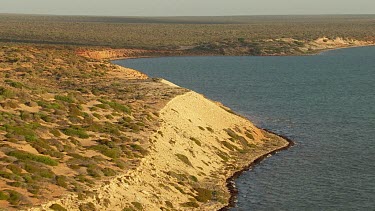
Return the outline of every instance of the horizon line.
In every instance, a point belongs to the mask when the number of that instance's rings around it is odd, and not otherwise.
[[[144,18],[169,18],[190,17],[254,17],[259,16],[257,17],[266,16],[375,16],[375,14],[357,13],[347,13],[333,14],[329,13],[315,14],[275,14],[269,15],[271,14],[243,15],[184,15],[178,16],[172,15],[160,16],[156,16],[150,15],[152,16],[136,15],[127,16],[115,15],[95,15],[81,14],[83,15],[77,14],[59,14],[37,13],[4,13],[0,12],[0,15],[16,15],[43,16],[57,16],[78,17],[113,17]]]

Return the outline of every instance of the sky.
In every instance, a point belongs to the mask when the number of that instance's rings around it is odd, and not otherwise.
[[[108,16],[213,16],[248,15],[291,15],[295,14],[299,15],[326,14],[375,14],[375,0],[0,0],[0,13],[44,14],[65,15],[85,15]]]

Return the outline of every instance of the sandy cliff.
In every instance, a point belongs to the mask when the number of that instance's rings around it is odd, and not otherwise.
[[[302,47],[301,46],[301,50],[306,52],[310,50],[312,50],[317,51],[317,52],[326,50],[344,48],[353,47],[370,46],[375,44],[374,42],[370,41],[363,41],[352,39],[347,39],[339,37],[338,37],[334,39],[330,39],[326,37],[323,37],[307,43]]]
[[[232,113],[216,103],[195,92],[190,92],[173,98],[160,112],[161,128],[149,139],[150,143],[149,148],[150,154],[142,159],[140,166],[135,170],[131,170],[127,174],[119,176],[94,190],[92,195],[84,199],[71,195],[59,200],[47,203],[40,208],[35,208],[30,210],[40,210],[47,209],[53,204],[59,204],[70,210],[78,210],[86,204],[98,210],[125,210],[129,209],[154,210],[218,210],[227,204],[230,195],[226,187],[226,179],[260,156],[288,145],[287,141],[257,128],[249,121]]]

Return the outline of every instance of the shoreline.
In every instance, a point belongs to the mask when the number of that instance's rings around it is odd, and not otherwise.
[[[234,172],[231,176],[226,179],[226,187],[230,194],[230,197],[228,201],[228,205],[217,210],[220,211],[227,211],[236,206],[236,202],[238,195],[238,190],[235,185],[235,180],[244,172],[249,170],[255,166],[260,164],[260,162],[264,160],[270,156],[282,151],[286,150],[295,145],[295,142],[289,138],[283,135],[278,134],[268,129],[257,127],[255,124],[255,127],[260,128],[258,129],[263,130],[266,132],[274,135],[280,137],[288,142],[288,144],[279,148],[275,149],[272,150],[257,157],[251,162],[247,164],[241,169],[238,171]],[[125,58],[128,59],[151,58],[157,58],[156,56],[154,57],[137,57]],[[245,119],[250,122],[251,122],[249,119],[240,115],[235,112],[235,115],[237,115]],[[123,59],[112,59],[111,61],[121,60],[125,60]],[[136,70],[140,72],[142,71]]]
[[[260,129],[279,137],[287,141],[288,143],[286,146],[282,146],[260,155],[252,161],[239,170],[233,173],[231,176],[227,177],[225,181],[226,185],[225,185],[230,194],[229,200],[227,205],[221,208],[216,210],[222,211],[226,211],[232,208],[236,207],[238,195],[238,190],[235,184],[235,180],[244,172],[249,170],[255,166],[260,164],[260,162],[264,160],[268,157],[277,153],[288,149],[295,145],[295,142],[289,138],[283,135],[278,134],[268,129],[260,128]],[[314,54],[298,55],[263,55],[266,56],[309,56],[318,55],[328,51],[343,49],[348,48],[362,47],[366,47],[375,46],[375,44],[360,46],[349,46],[326,49],[323,49],[318,52]],[[193,55],[183,55],[171,55],[149,56],[138,56],[124,57],[108,58],[108,60],[113,61],[130,59],[149,58],[172,57],[191,56]],[[203,55],[195,55],[198,56],[205,56]],[[216,55],[219,56],[226,56],[224,55]],[[246,120],[250,121],[249,119],[245,118]],[[213,55],[206,55],[209,56],[215,56]]]
[[[131,187],[134,195],[143,194],[144,199],[134,198],[135,203],[144,202],[147,208],[155,206],[155,197],[149,195],[154,191],[149,187],[157,187],[157,182],[171,181],[175,172],[182,173],[188,178],[192,176],[191,183],[185,184],[196,184],[200,188],[205,187],[209,191],[216,191],[218,186],[222,188],[224,195],[220,205],[213,200],[199,201],[200,207],[204,210],[227,210],[231,207],[235,207],[238,194],[234,181],[244,172],[256,165],[269,156],[293,146],[294,142],[287,137],[256,126],[249,119],[231,111],[220,103],[208,99],[198,93],[189,92],[175,96],[160,110],[162,123],[158,132],[153,133],[149,138],[150,146],[153,155],[141,160],[141,166],[135,171],[131,171],[129,175],[125,174],[121,176],[121,181],[111,181],[100,186],[94,196],[90,196],[86,202],[94,202],[100,207],[108,206],[104,196],[119,200],[112,201],[114,208],[118,205],[125,206],[121,199],[129,199],[125,195],[132,199],[133,195],[126,195],[127,187]],[[238,154],[232,156],[231,152],[240,152],[239,148],[245,149],[243,142],[235,142],[233,148],[222,143],[232,136],[226,130],[230,130],[246,140],[259,145],[259,151],[248,151],[243,157]],[[196,189],[191,189],[187,186],[181,186],[184,190],[177,188],[180,183],[176,183],[174,192],[185,194],[181,196],[173,196],[169,198],[171,202],[177,203],[181,206],[184,201],[192,201],[188,197],[196,194]],[[213,120],[211,114],[207,116],[205,112],[199,114],[198,110],[206,111],[211,109],[217,113]],[[248,129],[256,134],[256,138],[246,138],[245,133]],[[135,56],[126,59],[149,58],[153,56]],[[230,158],[230,162],[222,158],[223,154],[217,152],[224,152]],[[178,164],[174,166],[165,163],[165,159],[161,159],[161,157],[169,159],[171,164]],[[100,62],[106,65],[110,64],[107,58]],[[191,99],[195,100],[194,107],[189,106]],[[229,121],[223,121],[224,117],[233,120],[229,125]],[[170,190],[164,190],[165,196],[170,195]],[[210,179],[219,174],[217,178],[219,182]],[[118,69],[113,66],[123,67],[119,65],[112,65],[113,71]],[[95,202],[96,196],[104,200]],[[233,117],[226,113],[230,113],[243,119]],[[186,156],[187,161],[176,155]],[[154,165],[159,158],[158,168]],[[176,151],[176,143],[181,147]],[[172,154],[177,156],[171,156],[170,150],[175,150]],[[160,205],[164,204],[165,200],[160,200]],[[62,199],[61,203],[70,203]],[[71,205],[71,207],[81,203],[79,202]],[[368,47],[366,46],[349,46],[353,47]],[[211,175],[212,170],[217,170]],[[203,105],[210,109],[204,109]],[[267,140],[262,139],[266,136]],[[335,50],[340,48],[326,50]],[[133,71],[144,74],[139,71]],[[181,166],[182,162],[186,164]]]
[[[243,173],[250,170],[261,163],[264,160],[270,156],[274,155],[279,152],[282,151],[287,150],[295,145],[295,142],[293,141],[289,138],[283,135],[281,135],[264,128],[260,128],[263,130],[269,133],[273,134],[282,138],[288,142],[288,145],[274,150],[262,155],[257,158],[252,162],[239,171],[236,172],[230,177],[226,180],[227,186],[228,189],[231,195],[228,205],[218,210],[219,211],[228,211],[232,208],[235,208],[237,203],[238,193],[238,189],[235,184],[235,180],[239,178]]]
[[[305,56],[311,56],[318,55],[322,54],[326,52],[338,50],[345,49],[355,48],[368,47],[375,47],[375,43],[366,45],[358,46],[350,46],[340,47],[328,49],[324,49],[319,51],[319,52],[313,54],[309,54]]]
[[[111,48],[104,49],[100,50],[96,49],[90,50],[89,49],[81,52],[77,52],[77,54],[85,57],[98,59],[99,60],[107,60],[112,61],[132,59],[147,58],[177,57],[189,57],[220,56],[227,57],[234,56],[238,57],[240,56],[263,57],[271,57],[300,56],[312,56],[321,54],[325,52],[343,49],[349,48],[370,47],[375,46],[375,42],[368,42],[355,45],[341,45],[331,46],[327,45],[326,48],[315,49],[312,53],[289,54],[266,54],[254,55],[232,54],[221,54],[213,52],[192,52],[180,50],[170,51],[166,52],[162,50],[158,51],[154,50],[150,52],[144,51],[141,49]],[[90,55],[88,55],[92,53],[96,56]]]

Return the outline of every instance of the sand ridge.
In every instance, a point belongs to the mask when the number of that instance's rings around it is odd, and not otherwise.
[[[129,170],[126,174],[118,176],[93,190],[93,194],[85,199],[80,199],[73,194],[61,199],[49,202],[41,207],[29,210],[39,210],[48,209],[53,204],[57,203],[69,210],[79,210],[79,206],[86,203],[92,203],[97,210],[121,210],[140,205],[142,210],[218,210],[228,203],[229,193],[226,187],[226,179],[263,154],[288,145],[287,141],[261,130],[257,128],[249,121],[237,115],[233,114],[215,102],[209,100],[197,93],[191,91],[173,98],[160,112],[161,127],[150,139],[149,155],[142,159],[140,164],[135,170]],[[206,190],[212,195],[209,199],[201,199],[199,191]],[[228,129],[241,137],[241,141],[235,140],[228,134]],[[244,135],[251,132],[252,135]]]

